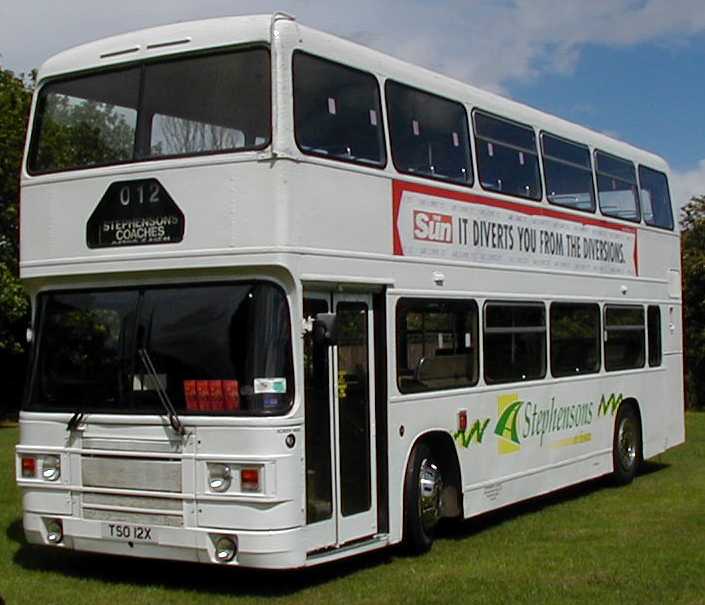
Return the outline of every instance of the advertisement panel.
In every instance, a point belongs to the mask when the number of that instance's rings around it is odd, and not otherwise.
[[[475,263],[561,271],[630,276],[638,276],[637,229],[631,226],[616,224],[588,215],[577,215],[547,207],[540,203],[524,204],[486,197],[470,193],[450,191],[428,186],[395,181],[393,185],[394,254],[400,256],[434,258]]]

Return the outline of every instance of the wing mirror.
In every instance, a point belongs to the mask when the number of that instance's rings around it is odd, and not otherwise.
[[[321,346],[333,346],[337,344],[337,317],[335,313],[320,313],[315,316],[313,324],[312,334],[314,344]]]

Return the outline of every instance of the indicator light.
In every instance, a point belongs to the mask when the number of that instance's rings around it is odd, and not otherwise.
[[[21,474],[23,478],[36,478],[36,458],[32,457],[22,457],[21,462]]]
[[[241,483],[241,491],[254,492],[259,491],[259,469],[245,468],[240,471]]]

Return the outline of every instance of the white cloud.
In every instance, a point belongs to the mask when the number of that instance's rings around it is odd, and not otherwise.
[[[693,196],[700,196],[705,195],[705,159],[701,159],[695,168],[690,170],[682,171],[673,170],[671,186],[673,202],[677,214],[679,208],[686,204]]]
[[[69,0],[59,3],[49,0],[2,0],[0,7],[0,49],[5,66],[20,72],[36,67],[53,54],[70,46],[116,33],[176,21],[236,14],[261,13],[282,10],[295,14],[301,22],[356,40],[409,61],[423,65],[477,85],[497,90],[509,82],[531,79],[549,72],[570,73],[579,61],[581,49],[587,44],[621,46],[651,41],[664,41],[670,36],[684,41],[694,33],[705,31],[705,2],[701,0],[617,0],[589,2],[582,0],[448,0],[442,2],[395,0],[318,1],[314,0],[202,0],[196,4],[191,0],[123,0],[108,10],[98,9],[94,0]]]

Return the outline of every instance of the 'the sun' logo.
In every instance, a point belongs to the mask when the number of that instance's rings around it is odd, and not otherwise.
[[[418,210],[414,210],[414,239],[419,240],[440,243],[453,243],[452,216],[433,212],[429,212]]]

